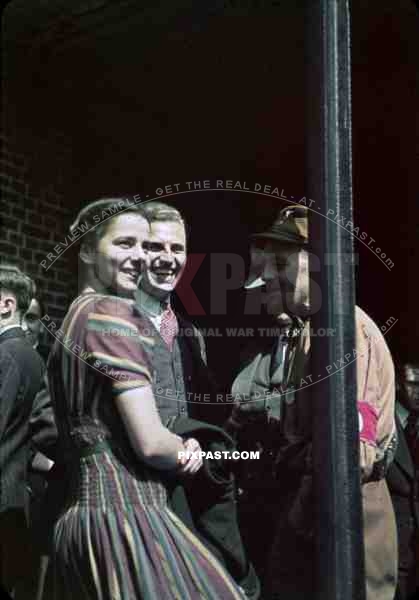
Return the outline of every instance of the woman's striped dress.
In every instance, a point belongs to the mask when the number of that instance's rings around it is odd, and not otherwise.
[[[149,384],[152,376],[148,356],[150,342],[140,316],[134,313],[132,303],[113,297],[88,294],[79,297],[72,305],[56,338],[49,365],[50,386],[65,460],[70,474],[69,490],[66,501],[54,528],[53,552],[54,592],[56,600],[243,600],[243,595],[219,563],[167,506],[167,483],[164,472],[149,468],[135,456],[129,446],[116,406],[117,396],[121,391]]]

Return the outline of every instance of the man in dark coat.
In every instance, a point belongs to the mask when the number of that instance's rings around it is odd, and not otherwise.
[[[398,536],[399,559],[398,566],[398,583],[396,600],[408,600],[417,596],[419,592],[419,455],[418,450],[419,406],[419,364],[409,364],[402,366],[399,375],[396,408],[396,420],[398,435],[398,445],[394,461],[390,467],[387,477],[388,484],[395,511]]]
[[[41,386],[43,374],[43,361],[27,339],[21,326],[23,317],[35,292],[33,281],[16,267],[3,265],[0,268],[0,575],[3,587],[15,594],[15,598],[24,598],[21,588],[27,579],[27,570],[30,566],[29,543],[27,524],[28,509],[27,470],[29,446],[29,421],[34,398]]]
[[[148,259],[136,292],[136,308],[149,319],[155,342],[151,359],[155,370],[154,392],[163,423],[178,434],[190,418],[197,419],[197,423],[214,425],[217,419],[213,417],[216,389],[207,366],[204,340],[198,329],[189,321],[174,312],[172,305],[172,295],[180,280],[186,265],[187,251],[186,228],[181,214],[175,208],[160,202],[149,202],[142,207],[150,225],[150,237],[144,244]],[[210,485],[209,465],[205,465],[184,487],[196,531],[223,562],[235,580],[244,590],[248,598],[257,599],[259,595],[259,583],[253,568],[248,562],[238,525],[234,479],[231,467],[218,465],[217,472],[223,472],[221,485]],[[206,428],[197,426],[195,436],[204,451],[213,449],[212,443],[220,444],[219,449],[227,449],[221,429],[217,435],[214,427],[209,439],[210,425]],[[179,499],[185,500],[182,487],[178,485],[173,496],[173,508],[182,517]]]

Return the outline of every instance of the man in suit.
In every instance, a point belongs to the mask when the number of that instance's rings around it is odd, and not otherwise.
[[[205,344],[202,335],[193,324],[173,310],[172,297],[185,269],[187,257],[187,244],[185,223],[180,213],[175,208],[160,202],[151,202],[143,204],[143,211],[150,224],[150,235],[144,244],[147,260],[135,294],[137,309],[149,319],[151,328],[155,330],[155,342],[152,359],[155,370],[154,391],[159,404],[163,422],[169,417],[165,424],[179,434],[190,422],[188,416],[196,422],[201,444],[207,435],[217,435],[211,426],[217,419],[213,417],[214,405],[209,403],[210,398],[215,402],[216,388],[207,366]],[[224,485],[218,487],[213,485],[214,478],[207,479],[208,471],[204,468],[199,471],[185,488],[196,528],[206,542],[210,541],[210,547],[224,563],[237,582],[243,587],[247,597],[256,600],[259,595],[259,584],[253,568],[248,562],[238,527],[235,498],[234,480],[230,470],[221,468]],[[210,424],[208,429],[202,428],[202,422]],[[217,444],[222,444],[222,436],[217,436]],[[196,450],[201,450],[197,441]]]
[[[253,238],[252,254],[252,275],[247,286],[265,285],[265,305],[280,331],[271,348],[263,338],[259,345],[254,343],[234,382],[232,392],[239,401],[233,410],[228,427],[242,437],[251,437],[256,427],[267,454],[272,456],[271,466],[277,481],[279,495],[276,514],[277,526],[265,577],[267,598],[279,597],[283,600],[304,600],[315,595],[315,579],[313,569],[314,546],[312,520],[311,411],[309,382],[310,318],[313,295],[309,283],[308,226],[308,210],[304,205],[284,207],[269,229]],[[355,307],[358,407],[360,418],[360,471],[363,499],[367,600],[393,600],[396,583],[397,546],[394,514],[384,476],[395,447],[394,398],[394,368],[388,348],[378,327],[360,308]]]
[[[30,494],[30,504],[29,517],[33,551],[33,567],[31,577],[33,584],[33,600],[46,600],[44,586],[49,560],[48,552],[43,546],[45,524],[42,517],[45,500],[49,474],[54,464],[46,455],[38,451],[35,444],[36,434],[33,427],[33,422],[39,427],[39,416],[42,412],[44,399],[49,396],[46,389],[46,373],[42,387],[35,397],[29,424],[29,428],[31,441],[30,446],[28,472],[28,490]],[[45,343],[45,333],[41,321],[45,314],[45,307],[39,294],[32,299],[23,319],[23,326],[28,340],[46,364],[48,358],[49,348]]]
[[[23,588],[26,582],[31,559],[28,554],[29,542],[27,525],[28,507],[27,472],[29,445],[29,420],[35,395],[41,387],[44,367],[42,360],[26,338],[22,325],[23,317],[35,292],[33,281],[16,267],[0,265],[0,571],[0,575],[3,586],[17,598],[25,598]]]
[[[398,445],[394,460],[387,475],[387,481],[395,511],[398,535],[399,554],[398,573],[398,583],[396,600],[407,600],[415,598],[419,592],[419,455],[418,450],[419,406],[419,364],[409,363],[402,366],[399,373],[396,409],[396,420],[398,436]]]

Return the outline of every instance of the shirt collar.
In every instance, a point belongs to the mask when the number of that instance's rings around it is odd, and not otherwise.
[[[0,328],[0,336],[8,330],[15,328],[18,328],[22,330],[23,332],[23,329],[20,324],[16,323],[12,324],[10,324]]]
[[[138,287],[134,295],[135,299],[135,306],[139,312],[144,313],[151,317],[156,317],[161,316],[164,311],[170,307],[170,298],[162,302],[148,293],[140,287]]]
[[[403,429],[406,427],[408,418],[410,413],[409,412],[401,403],[397,402],[396,403],[396,412],[401,424]]]

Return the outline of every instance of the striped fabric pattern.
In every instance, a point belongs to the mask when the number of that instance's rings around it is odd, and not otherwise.
[[[54,540],[55,582],[57,597],[64,600],[86,599],[109,600],[142,599],[153,600],[159,598],[171,600],[225,599],[230,600],[242,598],[235,585],[226,574],[218,562],[167,506],[166,490],[162,482],[144,468],[142,474],[138,469],[135,477],[111,452],[106,452],[81,459],[72,482],[72,494],[68,507],[56,523]]]
[[[243,595],[219,563],[167,506],[167,485],[163,472],[150,468],[135,457],[129,447],[113,398],[121,389],[121,384],[133,387],[150,384],[152,372],[148,355],[152,347],[139,316],[134,315],[128,302],[90,294],[75,300],[63,324],[64,334],[75,343],[70,350],[57,340],[53,350],[49,367],[50,385],[59,429],[69,458],[70,482],[67,499],[54,528],[53,553],[54,591],[57,600],[243,600]],[[92,448],[103,440],[107,441],[98,452],[85,455],[80,450]],[[77,346],[87,350],[88,359],[80,358]],[[105,366],[115,370],[114,378],[107,376],[103,370]],[[117,380],[121,373],[128,377],[122,381]],[[100,359],[100,367],[93,366]]]

